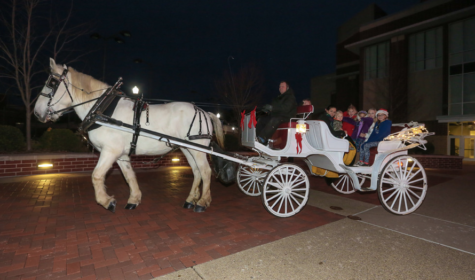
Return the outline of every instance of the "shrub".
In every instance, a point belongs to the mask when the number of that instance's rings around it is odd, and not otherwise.
[[[7,152],[24,150],[25,148],[25,140],[21,130],[13,126],[1,125],[0,126],[0,151],[9,151]]]
[[[85,146],[81,142],[80,138],[74,134],[71,130],[67,129],[49,129],[43,133],[39,140],[41,149],[51,151],[61,151],[76,152],[85,151]]]

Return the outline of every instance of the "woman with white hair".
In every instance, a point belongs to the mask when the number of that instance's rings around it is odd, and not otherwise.
[[[369,166],[370,148],[378,146],[379,142],[383,141],[385,137],[389,135],[391,131],[392,122],[388,118],[389,114],[386,109],[381,109],[376,112],[377,121],[375,122],[373,130],[371,134],[366,142],[362,144],[361,148],[360,159],[358,165],[363,166]]]

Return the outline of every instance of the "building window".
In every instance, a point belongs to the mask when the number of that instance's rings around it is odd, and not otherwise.
[[[475,114],[475,35],[475,17],[460,21],[449,24],[449,111],[449,115],[460,115]]]
[[[367,80],[377,78],[383,78],[387,76],[388,70],[389,41],[379,44],[368,47],[365,50],[365,79]]]
[[[442,41],[442,31],[443,33],[442,27],[439,27],[414,34],[409,37],[409,62],[410,72],[433,69],[442,67],[442,50],[443,46]]]

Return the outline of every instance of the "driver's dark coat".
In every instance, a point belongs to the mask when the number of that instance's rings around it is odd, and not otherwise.
[[[297,104],[295,96],[292,89],[289,88],[287,91],[282,94],[281,94],[273,99],[271,105],[272,105],[272,109],[271,116],[280,117],[284,117],[289,119],[295,117],[297,112]]]

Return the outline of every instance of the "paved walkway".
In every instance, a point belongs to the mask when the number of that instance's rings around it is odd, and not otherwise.
[[[321,178],[311,177],[312,188],[308,206],[296,216],[284,219],[273,217],[263,208],[259,197],[247,197],[239,191],[236,185],[226,188],[213,181],[212,188],[213,204],[205,213],[197,214],[181,208],[192,181],[192,174],[189,168],[166,168],[138,173],[138,178],[144,197],[141,205],[132,212],[119,207],[114,215],[96,204],[89,174],[63,174],[8,178],[0,180],[0,264],[0,279],[151,279],[162,275],[163,279],[475,279],[475,207],[473,207],[475,167],[467,165],[463,171],[428,170],[430,187],[425,202],[416,213],[402,217],[392,215],[382,209],[375,193],[340,195],[327,186]],[[113,174],[107,178],[108,192],[115,195],[119,206],[126,205],[129,190],[121,175]],[[347,220],[346,215],[358,215],[362,221]],[[331,206],[340,206],[342,210],[333,210]]]

